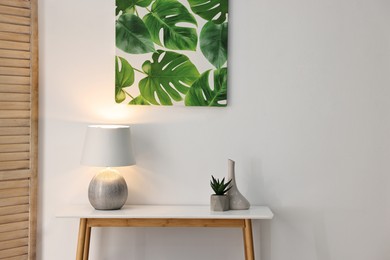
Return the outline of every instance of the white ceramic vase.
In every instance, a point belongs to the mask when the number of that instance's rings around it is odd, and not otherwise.
[[[228,180],[232,180],[231,184],[232,188],[227,192],[228,197],[229,195],[230,210],[246,210],[250,208],[250,204],[248,200],[242,195],[238,189],[235,178],[235,163],[232,159],[228,159]]]

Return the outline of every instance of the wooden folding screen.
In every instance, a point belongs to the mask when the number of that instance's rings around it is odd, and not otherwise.
[[[31,260],[36,258],[36,223],[37,171],[37,142],[38,136],[37,132],[38,104],[38,65],[37,4],[36,0],[0,0],[0,259],[15,260],[27,259]]]

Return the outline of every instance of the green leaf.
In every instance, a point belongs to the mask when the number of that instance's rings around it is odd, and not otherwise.
[[[145,7],[149,6],[153,0],[116,0],[116,14],[117,16],[120,12],[121,11],[124,13],[134,13],[135,8],[136,6]]]
[[[141,96],[138,96],[136,97],[128,103],[131,105],[150,105],[150,103],[145,99]]]
[[[117,89],[116,87],[115,99],[116,103],[122,103],[126,98],[126,93],[121,89]]]
[[[150,34],[143,21],[137,16],[133,14],[122,14],[116,22],[116,46],[125,52],[133,54],[139,54],[152,52],[155,50]]]
[[[196,50],[198,38],[197,33],[195,28],[187,27],[183,25],[178,27],[178,23],[188,23],[197,26],[196,18],[188,11],[186,7],[176,0],[156,0],[152,6],[151,12],[146,15],[143,19],[151,34],[153,41],[157,44],[173,50]],[[164,44],[161,43],[160,36],[161,29],[163,32],[163,40]]]
[[[208,21],[212,21],[217,24],[221,24],[222,23],[227,19],[228,9],[228,0],[188,0],[188,1],[193,12],[195,13],[204,19]]]
[[[122,58],[123,57],[116,56],[115,77],[115,86],[121,88],[127,87],[132,85],[134,82],[134,70],[132,66],[128,63],[126,59]],[[121,68],[119,71],[119,66],[121,66]]]
[[[126,93],[122,89],[130,86],[134,83],[134,70],[132,66],[123,58],[118,56],[116,56],[115,61],[115,99],[117,103],[120,103],[124,101],[126,97]],[[121,66],[121,69],[118,68]]]
[[[214,178],[213,174],[212,176],[211,175],[212,179],[210,182],[210,185],[213,190],[214,191],[216,195],[223,195],[233,187],[229,184],[231,184],[232,180],[230,180],[226,183],[225,184],[225,179],[224,177],[221,181],[218,179]]]
[[[210,70],[206,71],[200,76],[198,80],[193,83],[190,89],[187,93],[185,99],[185,105],[188,106],[220,106],[218,107],[226,106],[227,98],[227,68],[222,68],[222,69],[214,71],[214,86],[215,87],[211,88],[209,81]]]
[[[199,77],[199,73],[197,69],[187,56],[178,53],[159,50],[152,55],[152,61],[145,61],[142,67],[143,70],[148,76],[139,82],[139,87],[141,95],[150,103],[156,105],[172,105],[172,100],[177,101],[183,100],[182,94],[186,94],[189,88],[195,80]],[[155,100],[157,95],[159,101]]]
[[[228,50],[228,23],[226,22],[222,24],[214,24],[213,22],[209,22],[204,25],[200,34],[200,48],[202,52],[209,62],[217,68],[221,68],[225,64],[227,60]]]

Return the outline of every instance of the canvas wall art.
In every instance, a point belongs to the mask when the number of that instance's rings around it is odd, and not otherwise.
[[[228,0],[116,0],[116,40],[115,75],[115,102],[133,105],[164,105],[187,106],[214,106],[223,107],[227,105],[227,84],[228,72],[227,68],[228,54]]]

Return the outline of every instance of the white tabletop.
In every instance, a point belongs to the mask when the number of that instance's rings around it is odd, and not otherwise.
[[[90,205],[71,205],[65,207],[58,212],[57,217],[64,218],[174,218],[187,219],[191,218],[204,219],[211,219],[215,218],[220,219],[273,219],[273,212],[266,206],[251,206],[249,210],[232,210],[221,212],[210,211],[210,206],[186,205],[125,205],[121,210],[112,210],[106,211],[96,210]]]

